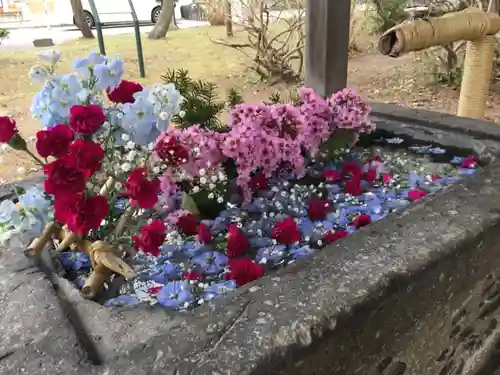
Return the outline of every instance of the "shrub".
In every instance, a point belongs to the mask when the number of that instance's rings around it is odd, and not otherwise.
[[[408,4],[408,0],[370,0],[373,9],[368,13],[372,23],[373,27],[372,31],[376,34],[381,33],[402,22],[407,19],[407,14],[403,11]]]
[[[0,28],[0,45],[3,40],[8,38],[10,33],[9,30]]]

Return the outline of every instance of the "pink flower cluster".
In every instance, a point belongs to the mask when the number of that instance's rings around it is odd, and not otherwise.
[[[320,145],[334,135],[337,129],[349,129],[356,133],[366,133],[374,130],[374,125],[369,118],[370,109],[352,89],[346,89],[336,93],[326,100],[322,98],[311,89],[303,88],[300,93],[301,99],[300,105],[296,106],[279,104],[269,105],[257,105],[243,104],[235,107],[230,114],[230,131],[222,144],[222,152],[224,156],[235,160],[237,167],[238,175],[237,182],[242,190],[246,201],[250,198],[251,193],[249,185],[252,174],[259,168],[267,178],[285,164],[290,165],[298,178],[303,177],[305,165],[303,150],[313,157],[318,152]]]

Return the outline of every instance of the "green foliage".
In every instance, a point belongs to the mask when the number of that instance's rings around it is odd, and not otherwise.
[[[433,76],[435,83],[453,87],[455,88],[459,88],[461,84],[462,80],[463,69],[463,65],[460,65],[446,71],[440,71],[438,70],[434,71]]]
[[[299,94],[297,90],[291,89],[293,90],[289,90],[286,94],[286,97],[283,96],[282,93],[277,91],[271,94],[268,99],[267,104],[284,104],[288,103],[291,104],[296,105],[300,104],[300,98]]]
[[[375,34],[382,33],[407,19],[407,14],[403,11],[408,4],[408,0],[369,0],[373,6],[373,11],[369,13],[369,16],[373,25],[373,31]]]
[[[201,80],[193,80],[189,75],[188,71],[184,69],[177,69],[175,70],[169,70],[160,78],[166,83],[174,83],[177,89],[185,99],[182,108],[184,112],[182,117],[179,115],[174,116],[173,122],[181,128],[185,128],[195,124],[200,124],[203,128],[219,131],[225,129],[219,118],[220,114],[226,107],[226,102],[220,101],[217,92],[217,86],[213,83]],[[243,102],[243,98],[237,90],[233,88],[229,91],[227,103],[229,107]]]
[[[10,33],[9,30],[1,28],[0,29],[0,45],[2,41],[3,40],[9,38]]]

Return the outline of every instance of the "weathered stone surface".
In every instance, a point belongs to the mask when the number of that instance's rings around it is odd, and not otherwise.
[[[25,257],[21,250],[9,250],[0,247],[0,374],[88,374],[90,370],[85,364],[86,355],[80,345],[76,335],[60,307],[59,302],[49,282],[36,265]]]

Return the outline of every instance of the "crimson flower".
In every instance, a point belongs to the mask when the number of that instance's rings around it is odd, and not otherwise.
[[[386,185],[390,184],[393,180],[393,175],[391,174],[384,174],[382,177],[382,181],[384,185]]]
[[[433,182],[441,179],[442,177],[438,174],[433,174],[430,176],[430,180]]]
[[[369,169],[368,171],[363,174],[363,178],[365,181],[372,182],[376,181],[378,177],[377,172],[375,169]]]
[[[340,172],[336,170],[332,169],[327,169],[323,171],[323,177],[326,181],[331,182],[338,182],[342,180],[343,178],[343,174]]]
[[[56,197],[54,206],[55,210],[54,216],[58,221],[67,225],[69,230],[78,234],[85,235],[91,230],[99,227],[102,221],[108,215],[108,201],[104,196],[97,195],[86,198],[84,194],[69,194]]]
[[[230,272],[226,275],[227,279],[234,280],[238,286],[241,286],[258,279],[263,276],[265,271],[263,266],[259,264],[254,263],[251,259],[247,258],[237,258],[229,260],[228,265]]]
[[[311,220],[324,220],[329,212],[333,211],[333,205],[331,201],[317,198],[313,198],[309,201],[308,210],[308,215]]]
[[[144,168],[137,168],[132,171],[124,184],[125,188],[124,195],[130,198],[132,204],[137,204],[140,208],[147,209],[152,208],[157,203],[160,190],[160,181],[157,177],[150,181],[147,177],[147,170]]]
[[[183,275],[183,279],[186,280],[200,281],[201,280],[201,276],[199,273],[195,272],[191,271],[193,272],[184,272]]]
[[[91,105],[86,106],[80,105],[75,105],[70,108],[70,114],[69,125],[74,131],[79,133],[83,135],[91,135],[97,131],[104,123],[106,121],[106,117],[104,112],[102,108],[96,105]]]
[[[166,236],[166,228],[163,222],[158,219],[154,219],[151,223],[140,228],[139,232],[139,236],[131,236],[134,243],[134,248],[137,250],[142,250],[146,254],[150,254],[154,256],[160,255],[160,246],[164,243]]]
[[[162,285],[158,285],[156,286],[152,286],[148,288],[148,295],[150,296],[154,296],[158,295],[163,287]]]
[[[355,162],[343,162],[341,166],[342,173],[345,175],[350,175],[354,177],[361,177],[362,173],[361,167]]]
[[[0,143],[9,143],[14,136],[18,133],[18,131],[15,120],[7,116],[0,116]]]
[[[74,156],[76,160],[78,166],[82,169],[88,170],[91,175],[101,168],[101,162],[105,155],[104,151],[100,145],[90,140],[76,139],[69,147],[69,154]]]
[[[413,189],[408,192],[408,199],[411,201],[416,201],[426,196],[428,193],[420,189]]]
[[[301,234],[295,221],[292,217],[286,217],[285,219],[276,222],[272,229],[272,238],[277,240],[278,243],[286,245],[291,245],[299,242],[301,238]]]
[[[343,238],[348,237],[349,233],[343,230],[336,230],[328,232],[325,236],[324,235],[323,242],[326,246],[327,245],[331,244]]]
[[[176,227],[187,236],[189,236],[197,234],[198,228],[198,219],[193,214],[189,213],[178,218],[178,219],[176,223]]]
[[[469,156],[463,160],[460,167],[470,169],[476,168],[477,165],[479,161],[475,156]]]
[[[371,219],[369,215],[365,214],[361,214],[357,216],[356,216],[353,221],[353,225],[358,229],[365,226],[369,225],[371,223]]]
[[[47,178],[44,183],[44,188],[47,193],[56,196],[81,193],[85,188],[86,182],[90,174],[85,170],[79,168],[75,157],[71,155],[67,155],[48,164],[43,167],[43,171]]]
[[[262,171],[251,177],[250,184],[250,186],[253,191],[257,191],[268,190],[269,186],[269,182],[268,179]]]
[[[353,176],[350,180],[346,182],[345,187],[345,193],[349,194],[353,196],[357,196],[361,195],[363,191],[361,179],[357,176]]]
[[[228,237],[226,247],[226,253],[229,258],[237,257],[243,255],[248,248],[249,247],[249,243],[247,239],[243,233],[238,226],[234,224],[230,224],[228,227]]]
[[[157,142],[155,146],[155,151],[158,156],[159,157],[169,165],[167,166],[175,167],[188,162],[189,158],[189,150],[183,145],[174,137],[167,135],[163,135]]]
[[[133,95],[138,92],[142,92],[143,88],[139,83],[123,80],[122,80],[118,86],[112,91],[108,89],[106,90],[109,100],[115,103],[134,103],[135,100]]]
[[[198,225],[197,234],[198,241],[203,244],[208,244],[212,242],[213,238],[210,229],[204,224],[202,223]]]
[[[74,138],[74,133],[66,124],[60,124],[37,132],[36,135],[36,144],[35,144],[38,154],[42,157],[46,158],[50,156],[58,158],[65,156],[68,152],[69,147]]]

